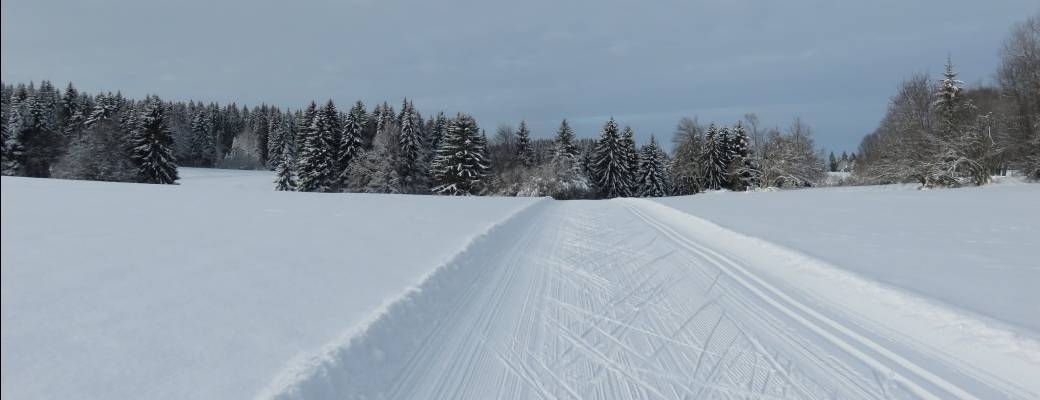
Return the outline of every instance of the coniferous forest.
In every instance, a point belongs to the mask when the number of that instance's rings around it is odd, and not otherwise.
[[[499,125],[492,136],[468,113],[423,115],[407,98],[397,106],[385,102],[370,108],[360,101],[340,110],[331,100],[292,110],[265,105],[255,106],[162,100],[155,96],[132,100],[118,93],[81,93],[71,82],[61,91],[50,82],[2,84],[2,169],[3,175],[167,184],[177,181],[177,166],[259,169],[275,170],[274,189],[285,191],[525,196],[551,196],[562,199],[684,195],[710,190],[748,190],[765,187],[807,187],[822,184],[825,171],[852,173],[848,184],[915,182],[925,187],[987,184],[991,176],[1013,170],[1040,179],[1040,17],[1035,16],[1014,27],[1004,45],[995,86],[964,87],[952,60],[946,60],[943,74],[934,81],[926,74],[915,74],[900,85],[877,129],[865,137],[856,153],[825,157],[814,145],[811,128],[797,117],[787,128],[764,128],[755,113],[729,124],[701,124],[695,117],[679,120],[669,155],[654,136],[640,147],[631,128],[610,117],[595,138],[578,138],[564,118],[553,134],[532,135],[524,120],[516,127]]]

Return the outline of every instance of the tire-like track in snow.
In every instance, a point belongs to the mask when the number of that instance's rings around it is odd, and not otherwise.
[[[902,356],[756,276],[738,260],[686,238],[630,200],[592,202],[553,202],[524,217],[522,228],[488,239],[497,249],[467,262],[480,264],[476,276],[460,288],[443,312],[424,317],[422,335],[401,335],[413,352],[365,370],[327,370],[326,375],[351,374],[343,379],[329,376],[328,381],[375,382],[379,384],[341,384],[333,390],[310,391],[325,395],[296,397],[420,399],[489,399],[493,398],[586,399],[664,398],[669,399],[809,399],[976,398],[980,397]],[[379,339],[380,344],[391,346],[394,338]]]

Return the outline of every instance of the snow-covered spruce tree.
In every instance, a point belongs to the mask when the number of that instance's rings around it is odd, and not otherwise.
[[[534,162],[534,154],[530,139],[530,133],[526,123],[526,121],[521,121],[518,129],[516,132],[516,164],[524,168],[529,168],[533,166]]]
[[[574,143],[575,138],[573,130],[569,125],[566,119],[563,119],[557,131],[554,141],[554,153],[553,158],[555,162],[561,162],[565,160],[572,163],[579,159],[580,151]]]
[[[718,190],[723,188],[726,181],[726,172],[727,168],[724,144],[715,125],[711,124],[708,129],[704,139],[701,161],[701,167],[703,175],[704,188],[707,190]]]
[[[664,154],[658,145],[654,136],[651,136],[649,143],[642,148],[639,161],[639,196],[644,197],[664,197],[668,192],[666,182],[667,177],[665,166]]]
[[[215,141],[212,118],[205,108],[201,108],[193,115],[190,127],[191,131],[191,136],[189,144],[188,157],[191,163],[198,166],[208,166],[212,165],[215,151]]]
[[[450,123],[445,136],[442,141],[433,164],[433,172],[436,185],[432,190],[436,193],[450,195],[474,195],[479,193],[483,187],[483,179],[488,174],[490,166],[486,156],[486,149],[481,146],[482,138],[475,120],[470,115],[460,113]]]
[[[279,191],[295,191],[297,186],[295,174],[296,168],[296,162],[294,130],[294,117],[290,114],[285,117],[279,119],[280,124],[277,124],[271,132],[271,137],[276,139],[270,142],[276,145],[269,148],[272,153],[272,160],[275,164],[275,188]]]
[[[282,138],[281,131],[283,123],[283,116],[281,110],[272,108],[267,119],[267,128],[268,134],[266,147],[268,152],[266,167],[272,169],[276,169],[280,163],[282,144]]]
[[[173,154],[173,138],[168,128],[165,112],[165,106],[158,97],[153,96],[145,101],[142,111],[138,119],[138,126],[130,135],[131,160],[136,167],[139,181],[143,183],[162,184],[174,184],[178,177],[177,167]]]
[[[305,192],[323,192],[331,189],[329,175],[331,153],[319,133],[319,126],[325,127],[325,122],[318,122],[320,113],[315,103],[311,102],[305,109],[297,129],[297,153],[296,166],[297,190]]]
[[[428,133],[429,135],[428,142],[429,146],[432,150],[434,157],[442,139],[446,134],[448,126],[448,119],[443,112],[439,112],[433,120],[432,126]]]
[[[398,159],[397,172],[405,192],[412,193],[418,193],[420,189],[426,187],[427,181],[426,177],[427,169],[423,163],[424,147],[422,133],[422,123],[421,118],[411,102],[405,99],[397,122],[398,130]]]
[[[20,161],[22,172],[25,176],[34,177],[50,177],[51,163],[61,154],[62,135],[57,129],[55,121],[56,93],[48,81],[43,81],[39,89],[33,92],[30,86],[31,96],[27,99],[20,132],[15,133],[18,143],[22,149]]]
[[[730,159],[727,171],[728,179],[728,187],[732,190],[741,191],[753,186],[754,169],[749,140],[747,132],[742,123],[738,121],[734,127],[730,132],[729,146],[729,153]]]
[[[628,165],[630,187],[628,191],[629,195],[637,195],[639,191],[639,180],[640,154],[634,138],[634,132],[630,126],[626,126],[622,129],[621,136],[621,142],[624,149],[624,156]]]
[[[602,128],[601,135],[592,152],[589,166],[592,179],[599,189],[602,196],[609,198],[631,196],[630,190],[632,187],[630,165],[626,154],[627,150],[619,132],[618,126],[614,119],[610,118]]]
[[[258,108],[254,108],[251,121],[251,129],[256,139],[254,152],[260,165],[265,167],[268,163],[269,153],[268,145],[270,133],[269,111],[265,104]]]
[[[273,160],[276,163],[275,168],[275,189],[278,191],[295,191],[297,186],[295,175],[295,159],[292,154],[290,146],[283,143],[281,147],[272,150],[279,152]],[[286,132],[279,132],[284,134]]]
[[[985,166],[985,156],[984,145],[980,127],[976,123],[976,108],[963,94],[963,82],[958,80],[952,61],[948,57],[943,78],[939,81],[934,104],[937,120],[937,134],[939,141],[938,158],[932,165],[932,181],[937,185],[956,186],[958,177],[967,176],[977,185],[986,184],[990,178]]]
[[[0,174],[7,176],[15,176],[22,175],[23,171],[23,156],[24,148],[21,143],[21,134],[24,125],[24,121],[23,117],[24,113],[23,100],[16,92],[12,97],[5,125],[2,145],[0,161]],[[24,86],[20,89],[24,90]]]
[[[61,97],[59,110],[60,118],[60,127],[65,137],[71,139],[77,137],[82,130],[85,119],[84,111],[85,103],[83,103],[78,91],[71,82],[67,86],[65,92]]]
[[[347,185],[348,180],[352,163],[361,155],[364,150],[364,132],[367,121],[367,117],[364,104],[359,100],[352,106],[345,119],[343,125],[343,130],[341,137],[340,153],[338,162],[341,169],[339,179],[342,185]]]

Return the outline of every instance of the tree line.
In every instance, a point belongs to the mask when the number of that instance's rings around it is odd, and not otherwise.
[[[916,74],[901,83],[877,129],[862,140],[854,168],[854,176],[859,183],[872,184],[904,182],[915,182],[925,187],[952,187],[966,184],[981,185],[988,183],[992,175],[1005,175],[1012,169],[1034,179],[1040,179],[1040,13],[1014,26],[1001,51],[1001,62],[996,73],[997,86],[983,85],[967,89],[959,78],[952,61],[948,58],[942,76],[935,82],[926,74]]]
[[[150,183],[175,183],[179,166],[267,169],[275,170],[274,188],[281,191],[527,196],[550,196],[567,199],[681,195],[719,189],[744,190],[765,186],[811,186],[820,179],[824,165],[807,128],[799,119],[785,133],[776,128],[762,133],[753,114],[731,126],[701,125],[693,118],[683,118],[676,130],[673,153],[667,154],[655,137],[638,147],[632,127],[622,127],[612,118],[605,122],[597,139],[579,139],[566,120],[562,120],[552,139],[535,139],[524,120],[517,129],[502,124],[490,140],[473,117],[463,112],[451,117],[442,112],[425,119],[410,100],[402,101],[399,112],[388,103],[377,104],[370,112],[360,100],[343,112],[330,100],[319,106],[315,101],[295,112],[265,105],[254,108],[193,102],[165,102],[154,96],[137,101],[117,93],[83,94],[70,83],[62,93],[46,80],[38,84],[2,85],[2,171],[4,175]]]

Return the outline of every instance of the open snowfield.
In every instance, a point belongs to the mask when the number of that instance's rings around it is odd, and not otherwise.
[[[711,221],[723,227],[790,248],[869,278],[1025,329],[1036,335],[1040,330],[1040,185],[1012,181],[987,186],[949,190],[916,190],[916,185],[899,185],[831,188],[773,192],[721,193],[659,199],[661,203]]]
[[[662,200],[558,201],[531,199],[281,193],[270,191],[270,173],[183,169],[181,185],[174,187],[2,178],[3,398],[274,398],[297,399],[367,398],[462,399],[515,398],[554,399],[692,398],[819,399],[1040,399],[1038,266],[1035,260],[1040,185],[1010,185],[924,192],[899,187],[843,188],[762,193],[717,193]]]
[[[162,399],[228,399],[252,397],[284,370],[296,367],[346,335],[450,258],[483,231],[538,200],[533,199],[416,197],[385,195],[329,195],[273,192],[270,173],[183,169],[181,186],[121,184],[3,177],[2,184],[2,384],[3,399],[139,398]]]

